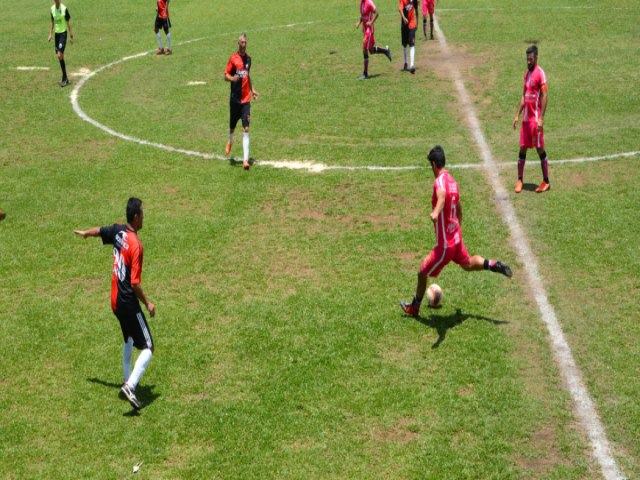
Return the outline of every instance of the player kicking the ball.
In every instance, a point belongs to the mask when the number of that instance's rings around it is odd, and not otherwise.
[[[432,212],[430,217],[436,231],[436,244],[432,251],[424,260],[418,274],[416,293],[411,303],[401,302],[401,307],[406,314],[417,317],[427,286],[427,277],[437,278],[440,272],[449,262],[453,261],[467,271],[488,270],[511,277],[513,272],[507,265],[495,260],[490,260],[478,255],[470,257],[464,244],[461,231],[462,211],[458,186],[452,176],[445,168],[445,153],[441,146],[436,146],[428,153],[428,159],[435,177],[432,196]]]
[[[153,355],[154,345],[152,337],[139,301],[145,305],[151,317],[155,316],[155,306],[146,296],[142,289],[141,280],[143,257],[143,247],[136,233],[142,228],[144,216],[140,199],[132,197],[128,201],[126,209],[127,223],[93,228],[86,230],[75,230],[74,233],[83,237],[101,237],[103,244],[113,245],[113,254],[111,304],[114,315],[118,318],[124,339],[123,352],[123,368],[124,378],[120,393],[126,397],[133,408],[139,410],[141,406],[135,394],[135,390]],[[133,347],[141,350],[131,373],[131,366]]]
[[[362,43],[364,62],[364,70],[362,75],[358,78],[365,81],[368,77],[369,53],[374,54],[385,54],[389,61],[392,61],[390,49],[387,45],[386,48],[378,47],[375,43],[374,30],[374,24],[379,15],[375,5],[372,0],[360,0],[360,11],[361,15],[360,19],[356,24],[356,30],[362,25],[364,38]]]

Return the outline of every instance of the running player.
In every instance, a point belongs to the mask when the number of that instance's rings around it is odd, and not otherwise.
[[[415,56],[415,38],[417,26],[416,15],[417,15],[415,7],[417,4],[417,0],[399,0],[399,4],[398,8],[401,18],[401,39],[403,48],[404,60],[403,70],[405,71],[409,70],[413,75],[415,72],[414,60]],[[407,47],[409,47],[410,53],[410,69],[407,68]]]
[[[423,41],[427,41],[427,28],[426,30],[427,22],[427,15],[429,15],[430,21],[430,37],[432,41],[434,38],[433,32],[434,24],[434,18],[435,4],[437,0],[422,0],[423,27]]]
[[[426,290],[428,277],[437,278],[442,269],[452,260],[467,271],[488,270],[511,277],[513,272],[507,265],[495,260],[490,260],[478,255],[470,257],[464,244],[462,237],[461,225],[462,219],[462,207],[457,183],[445,168],[445,153],[441,146],[436,146],[428,153],[428,159],[435,177],[432,196],[432,211],[430,218],[434,225],[436,236],[436,245],[430,253],[424,260],[418,274],[416,293],[411,303],[401,302],[401,307],[406,314],[418,317],[422,300]]]
[[[169,12],[168,5],[170,0],[157,0],[155,25],[154,27],[154,31],[157,37],[159,47],[156,54],[160,55],[164,54],[168,55],[172,55],[171,42],[171,32],[170,34],[171,22],[169,16]],[[167,39],[167,47],[166,52],[163,47],[162,38],[160,31],[161,28],[164,31]]]
[[[374,54],[385,54],[391,62],[391,53],[388,45],[385,48],[379,47],[375,44],[375,34],[374,24],[379,15],[375,5],[372,0],[360,0],[360,11],[361,15],[359,20],[356,24],[356,30],[362,25],[364,38],[362,43],[364,62],[364,70],[362,75],[357,79],[366,80],[368,76],[369,53]]]
[[[513,122],[513,129],[516,129],[520,114],[524,110],[520,136],[520,146],[518,164],[518,178],[515,188],[515,193],[521,193],[523,186],[523,178],[527,149],[536,147],[541,163],[543,182],[535,189],[538,194],[549,190],[550,186],[547,155],[544,146],[544,117],[546,110],[548,97],[546,76],[541,67],[537,65],[538,51],[537,46],[533,45],[526,50],[528,69],[524,76],[524,87],[517,113]]]
[[[70,41],[73,45],[74,37],[71,26],[69,9],[58,0],[55,0],[55,4],[51,6],[51,23],[48,38],[49,43],[52,37],[52,33],[54,33],[55,51],[61,67],[62,75],[62,79],[59,86],[63,87],[69,85],[64,57],[64,53],[66,46],[67,36],[67,32],[69,33]]]
[[[230,121],[229,140],[226,147],[226,155],[230,154],[234,138],[234,133],[238,120],[242,120],[243,132],[243,167],[246,171],[250,168],[249,151],[250,103],[252,99],[256,99],[260,96],[253,87],[250,75],[251,62],[251,58],[246,51],[247,38],[246,33],[242,33],[238,39],[238,51],[231,56],[228,62],[225,72],[225,81],[231,82],[230,107]]]
[[[123,366],[124,380],[120,391],[137,411],[141,406],[135,394],[135,390],[153,355],[154,345],[148,325],[139,303],[140,300],[146,307],[151,317],[155,316],[155,306],[146,296],[142,289],[141,280],[143,260],[143,247],[137,233],[143,226],[144,216],[141,199],[132,197],[128,201],[126,209],[127,223],[101,227],[96,227],[86,230],[75,230],[74,233],[83,237],[101,237],[103,244],[113,245],[113,263],[111,297],[111,307],[120,324],[124,340],[123,351]],[[131,373],[131,364],[133,347],[141,350]]]

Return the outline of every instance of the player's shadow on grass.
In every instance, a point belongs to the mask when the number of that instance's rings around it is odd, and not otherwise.
[[[138,385],[135,392],[138,399],[142,405],[143,409],[152,404],[161,394],[153,392],[155,385]],[[86,379],[89,382],[99,384],[108,388],[112,388],[117,392],[121,389],[121,384],[106,381],[94,377]],[[125,414],[125,416],[137,416],[138,412],[133,409],[131,411]]]
[[[463,313],[460,309],[456,309],[456,313],[446,316],[433,313],[426,318],[422,316],[417,317],[416,320],[425,325],[435,329],[438,334],[438,340],[432,345],[432,349],[438,348],[445,339],[446,337],[447,331],[461,324],[468,319],[482,320],[497,325],[509,323],[508,321],[496,320],[485,316]]]
[[[243,161],[244,160],[233,157],[229,157],[229,165],[233,167],[242,167],[243,165]],[[250,157],[249,162],[252,168],[253,167],[255,163],[255,159],[251,158]]]
[[[530,183],[523,183],[523,190],[531,192],[535,192],[536,188],[538,188],[538,184]]]

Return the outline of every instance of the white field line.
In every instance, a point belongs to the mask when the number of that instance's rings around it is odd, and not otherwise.
[[[543,320],[547,327],[552,350],[566,386],[574,402],[574,411],[581,426],[588,436],[594,458],[600,466],[603,476],[608,480],[620,480],[624,478],[611,452],[606,434],[597,412],[582,379],[582,375],[575,361],[553,307],[548,299],[538,265],[538,261],[531,248],[527,237],[519,222],[512,204],[499,176],[497,166],[484,136],[472,102],[465,87],[462,76],[458,69],[450,63],[450,70],[462,107],[466,113],[468,123],[483,160],[485,173],[495,193],[495,201],[504,221],[509,227],[512,244],[526,273],[529,286],[534,296]],[[435,26],[439,41],[446,54],[450,55],[446,39],[436,19]]]
[[[17,69],[15,70],[22,71],[47,71],[51,69],[49,67],[31,66],[19,66],[15,68]]]

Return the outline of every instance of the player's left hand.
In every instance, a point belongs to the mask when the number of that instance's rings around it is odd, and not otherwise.
[[[433,211],[430,215],[430,218],[433,224],[436,224],[437,222],[438,215],[436,215]]]
[[[541,116],[538,120],[537,130],[540,132],[543,131],[543,127],[544,121],[542,117]]]
[[[259,96],[259,93],[257,91],[253,91],[252,94],[252,98],[255,100],[257,100]]]
[[[70,37],[70,43],[73,44],[74,42],[74,37],[72,34]]]

